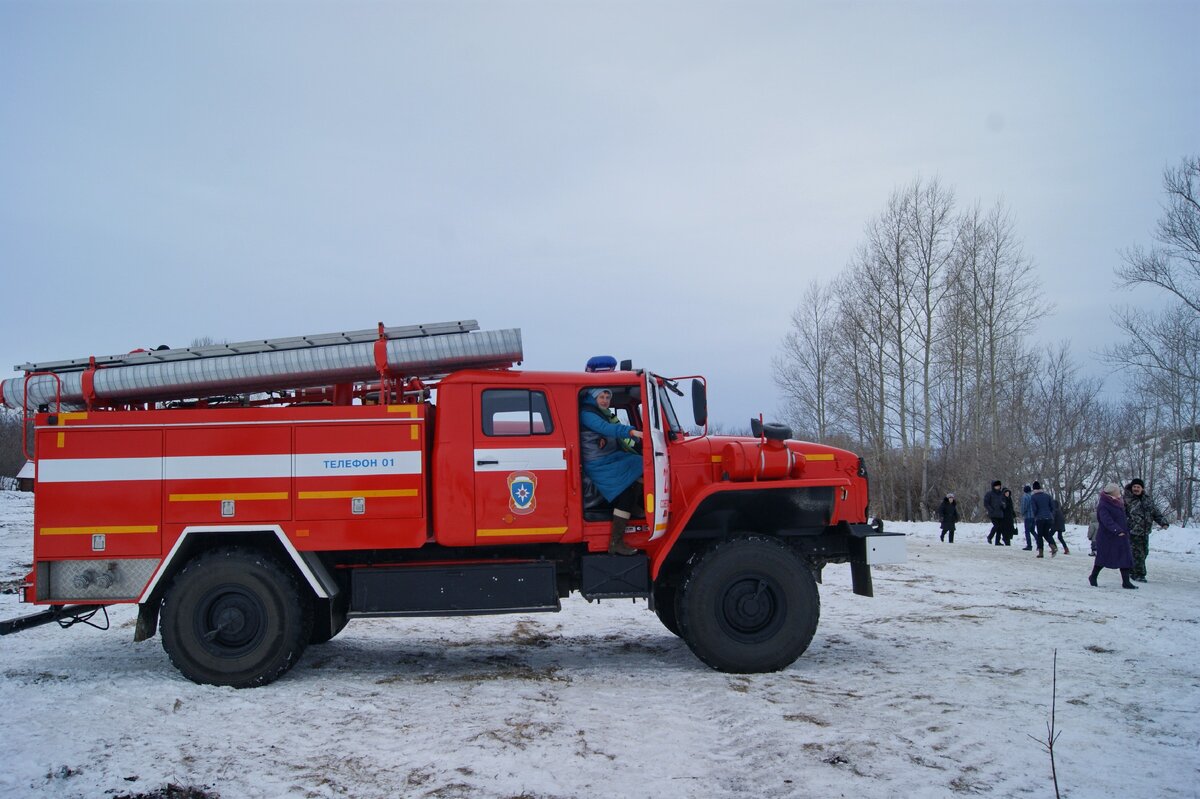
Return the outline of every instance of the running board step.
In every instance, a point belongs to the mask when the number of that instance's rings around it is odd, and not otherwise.
[[[558,595],[555,563],[547,561],[521,563],[366,568],[355,570],[352,575],[349,617],[474,615],[521,612],[555,612],[561,609]]]
[[[582,582],[580,593],[586,599],[649,597],[651,592],[649,576],[648,559],[644,554],[629,556],[598,554],[583,556],[582,561]]]

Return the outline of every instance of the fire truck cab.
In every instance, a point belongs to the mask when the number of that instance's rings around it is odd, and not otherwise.
[[[0,634],[63,618],[79,618],[116,603],[138,604],[137,641],[160,632],[167,655],[185,676],[197,682],[247,687],[271,682],[292,667],[308,645],[329,641],[353,618],[559,611],[561,599],[576,591],[588,599],[641,597],[705,664],[728,672],[784,669],[809,646],[819,619],[818,580],[827,563],[850,563],[855,594],[872,595],[870,566],[904,560],[904,538],[867,523],[868,483],[862,459],[842,449],[792,440],[787,428],[757,423],[754,438],[706,435],[705,385],[701,378],[668,378],[626,363],[606,371],[544,372],[513,369],[521,351],[483,352],[470,322],[458,328],[434,333],[382,328],[339,335],[352,341],[293,347],[324,362],[338,353],[312,350],[370,345],[369,364],[331,376],[313,367],[268,375],[277,359],[255,356],[254,376],[216,386],[212,363],[227,371],[247,352],[199,352],[196,358],[117,358],[111,366],[28,368],[26,378],[0,383],[0,399],[28,409],[30,388],[42,392],[34,422],[37,469],[32,570],[22,589],[22,600],[47,607],[38,614],[0,623]],[[642,433],[642,502],[625,534],[636,555],[608,555],[612,511],[582,469],[580,412],[584,395],[598,387],[609,388],[617,416]],[[123,390],[114,387],[123,370],[180,364],[199,371],[173,384]],[[672,402],[687,379],[696,427],[684,428]],[[393,353],[397,341],[408,347],[465,349],[465,354]],[[78,371],[78,397],[63,383]]]

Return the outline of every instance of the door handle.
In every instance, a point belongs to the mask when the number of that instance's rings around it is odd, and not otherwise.
[[[564,449],[564,456],[567,466],[567,480],[570,490],[570,496],[577,495],[580,482],[574,478],[578,473],[575,466],[574,448],[569,446]]]
[[[475,465],[499,465],[499,460],[477,460]]]

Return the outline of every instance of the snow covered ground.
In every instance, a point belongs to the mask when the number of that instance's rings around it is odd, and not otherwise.
[[[734,676],[710,671],[639,602],[567,600],[560,613],[423,620],[356,620],[332,642],[309,649],[295,670],[268,687],[241,691],[191,684],[171,667],[158,640],[132,643],[133,609],[112,611],[112,631],[45,626],[0,639],[0,797],[93,797],[139,795],[177,783],[223,797],[823,797],[1054,796],[1049,757],[1032,737],[1045,740],[1050,711],[1053,652],[1058,652],[1056,765],[1063,797],[1200,797],[1200,530],[1175,528],[1153,535],[1148,585],[1121,591],[1116,572],[1104,571],[1098,590],[1085,582],[1090,566],[1082,527],[1068,532],[1072,555],[1038,560],[1019,549],[986,546],[983,525],[961,525],[956,544],[940,544],[933,524],[894,524],[909,535],[909,562],[875,569],[875,599],[850,593],[848,566],[826,569],[821,625],[807,654],[777,674]],[[31,497],[0,491],[0,584],[10,589],[26,572],[31,557]],[[13,594],[0,595],[0,619],[28,613]]]

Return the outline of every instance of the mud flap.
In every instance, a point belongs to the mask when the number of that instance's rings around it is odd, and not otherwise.
[[[160,605],[157,601],[138,604],[138,615],[134,635],[134,642],[140,642],[153,637],[157,631],[159,609]]]
[[[873,585],[870,565],[865,563],[855,562],[850,562],[851,569],[852,589],[854,594],[869,597],[873,597]]]

